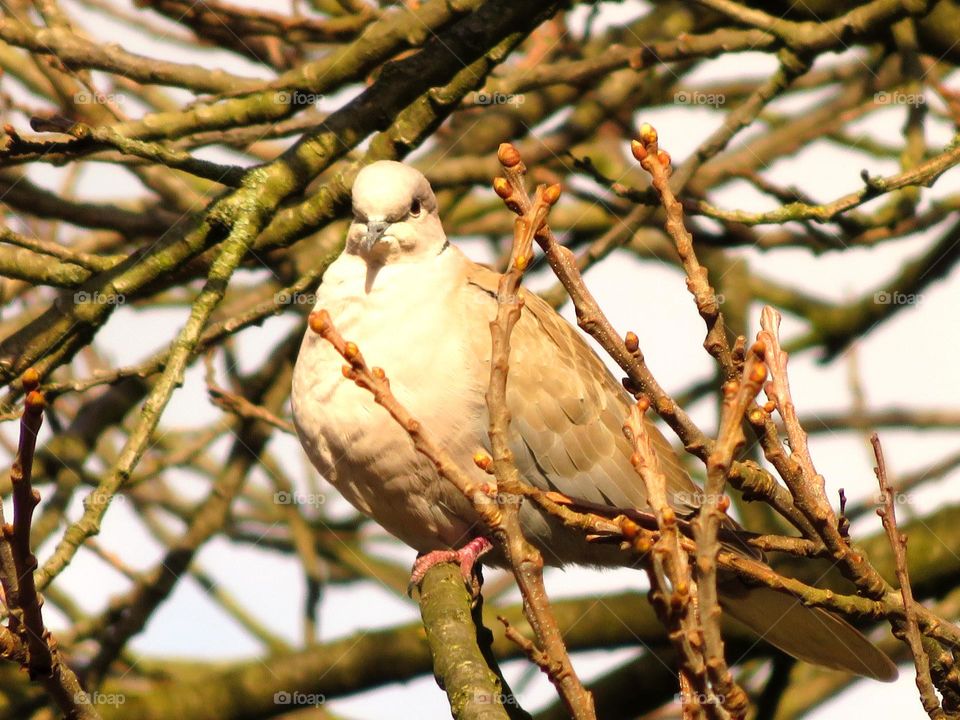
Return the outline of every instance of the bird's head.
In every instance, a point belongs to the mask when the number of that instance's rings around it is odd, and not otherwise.
[[[405,164],[393,161],[377,161],[365,167],[358,173],[352,189],[353,221],[348,232],[346,252],[361,256],[369,263],[381,264],[413,261],[438,254],[446,245],[446,237],[439,218],[436,198],[426,178],[417,170]]]

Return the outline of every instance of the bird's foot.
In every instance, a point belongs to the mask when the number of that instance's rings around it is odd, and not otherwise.
[[[476,537],[458,550],[436,550],[419,555],[414,563],[408,585],[408,594],[412,594],[412,590],[420,584],[428,571],[437,564],[444,563],[455,563],[459,565],[462,576],[466,585],[471,588],[473,587],[473,575],[474,567],[478,559],[494,547],[485,537]]]

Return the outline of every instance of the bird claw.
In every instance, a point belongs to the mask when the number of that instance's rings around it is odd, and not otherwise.
[[[465,584],[469,589],[474,590],[473,578],[474,574],[474,567],[478,559],[493,547],[489,540],[483,537],[476,537],[458,550],[437,550],[424,553],[419,555],[414,563],[407,589],[408,596],[412,596],[413,590],[419,586],[427,572],[436,565],[442,563],[458,563]]]

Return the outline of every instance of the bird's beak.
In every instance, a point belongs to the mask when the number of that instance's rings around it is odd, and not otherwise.
[[[367,224],[367,229],[362,239],[362,246],[365,253],[369,253],[377,242],[379,241],[391,224],[383,221],[369,221]]]

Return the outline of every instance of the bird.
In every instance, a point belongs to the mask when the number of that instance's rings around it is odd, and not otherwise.
[[[383,159],[362,167],[352,184],[352,219],[341,254],[324,270],[314,310],[326,310],[340,333],[358,346],[371,365],[382,367],[398,402],[479,482],[487,482],[487,474],[470,460],[480,448],[490,452],[488,410],[484,399],[490,377],[491,339],[489,325],[496,315],[499,273],[470,259],[445,236],[436,196],[424,174],[408,164]],[[503,565],[471,503],[437,472],[432,462],[416,451],[409,435],[366,391],[342,375],[343,358],[316,333],[306,331],[291,379],[291,410],[299,441],[313,465],[354,507],[425,558],[459,561],[465,571],[485,552],[484,563]],[[535,293],[522,289],[523,308],[512,334],[506,402],[511,417],[509,443],[520,475],[531,485],[595,505],[649,510],[645,489],[630,461],[633,447],[621,431],[633,400],[575,328]],[[888,682],[897,676],[896,665],[855,628],[826,610],[807,607],[790,594],[721,576],[717,586],[723,610],[772,644],[799,660]],[[608,567],[636,565],[636,558],[614,544],[593,543],[528,502],[519,509],[522,530],[550,566],[582,565]],[[671,505],[680,518],[694,518],[702,494],[663,435],[648,421],[648,430],[666,478]]]

